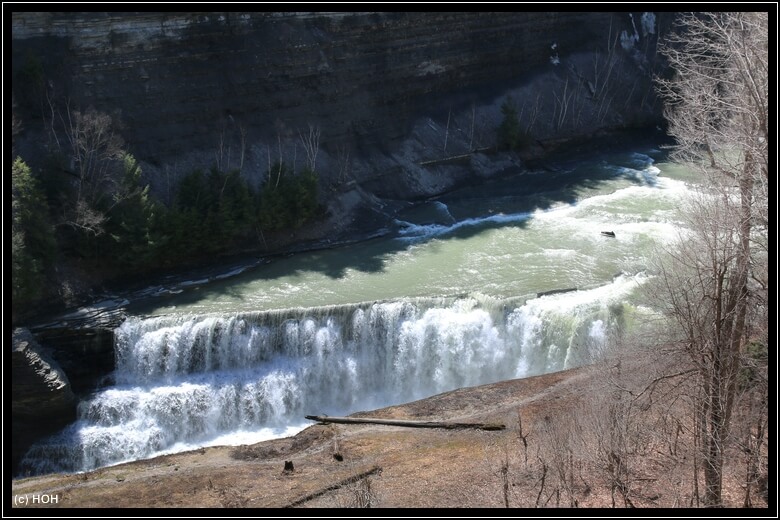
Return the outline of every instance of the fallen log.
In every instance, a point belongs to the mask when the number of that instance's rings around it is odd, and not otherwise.
[[[376,424],[394,426],[422,428],[466,429],[476,429],[492,431],[505,429],[505,425],[493,423],[467,423],[426,421],[404,420],[367,418],[341,417],[320,416],[308,415],[304,417],[309,420],[325,423],[354,424]]]

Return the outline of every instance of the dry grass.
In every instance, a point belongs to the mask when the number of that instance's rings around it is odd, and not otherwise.
[[[105,468],[82,475],[54,475],[13,481],[12,493],[58,493],[58,507],[289,507],[514,507],[608,507],[649,507],[691,507],[693,488],[691,462],[694,452],[686,429],[691,425],[675,423],[654,405],[615,422],[617,409],[608,395],[597,400],[595,390],[605,384],[604,367],[595,367],[459,390],[412,403],[361,414],[385,418],[501,422],[508,426],[502,431],[420,429],[375,425],[313,425],[294,437],[234,448],[210,448]],[[725,495],[727,506],[740,507],[745,497],[740,482],[745,470],[739,453],[728,461]],[[283,472],[285,460],[293,460],[295,471]],[[756,494],[753,505],[766,507],[766,502]],[[617,430],[626,432],[626,443],[614,436]],[[608,446],[620,457],[620,466],[615,463]]]

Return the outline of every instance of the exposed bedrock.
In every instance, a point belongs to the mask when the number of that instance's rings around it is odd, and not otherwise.
[[[272,162],[282,156],[288,164],[305,162],[301,137],[313,126],[321,132],[317,166],[326,199],[340,196],[353,180],[376,196],[408,199],[436,195],[476,175],[492,174],[512,165],[506,158],[475,156],[472,152],[494,147],[503,103],[510,95],[527,139],[525,155],[539,154],[553,142],[616,129],[654,124],[661,113],[649,82],[656,65],[656,39],[673,18],[670,14],[620,13],[14,13],[12,17],[14,92],[24,91],[22,68],[39,62],[52,97],[73,107],[93,107],[121,118],[123,136],[158,194],[178,175],[198,167],[241,168],[245,177],[260,183]]]
[[[75,419],[77,401],[68,378],[49,350],[42,347],[27,329],[20,328],[13,331],[11,360],[12,430],[12,463],[15,467],[26,450],[37,437],[57,430]]]

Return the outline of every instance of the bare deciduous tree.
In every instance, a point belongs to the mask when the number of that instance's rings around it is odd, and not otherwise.
[[[21,133],[22,127],[23,127],[21,119],[17,115],[17,106],[16,101],[14,97],[12,97],[12,149],[15,145],[15,140],[17,135]]]
[[[55,143],[60,144],[54,122],[54,116],[58,118],[67,141],[67,146],[64,151],[69,161],[68,172],[75,177],[75,190],[73,199],[66,207],[66,214],[61,224],[94,235],[102,235],[107,212],[121,197],[121,159],[124,153],[123,147],[124,141],[116,130],[116,123],[112,117],[91,107],[84,111],[72,110],[67,102],[63,115],[50,99],[50,105],[52,116],[51,130]]]
[[[451,119],[451,113],[452,111],[450,107],[448,114],[447,125],[446,123],[445,137],[443,149],[444,153],[446,151],[448,140],[450,123]]]
[[[564,415],[546,416],[540,427],[540,435],[544,449],[538,456],[547,485],[551,491],[544,503],[544,507],[555,497],[554,505],[559,508],[562,504],[561,499],[565,500],[562,507],[578,507],[575,479],[575,471],[580,464],[579,458],[574,455],[582,451],[582,439],[581,424],[577,418]],[[539,499],[543,495],[540,491]]]
[[[536,122],[538,116],[541,111],[541,107],[540,102],[541,92],[538,92],[534,102],[530,109],[530,113],[528,119],[526,127],[526,133],[530,133],[532,128]]]
[[[766,304],[767,263],[755,253],[765,242],[768,219],[768,13],[755,12],[740,13],[698,13],[681,15],[679,29],[669,37],[662,49],[675,73],[672,79],[659,81],[660,91],[665,98],[669,132],[676,140],[674,157],[703,171],[701,193],[691,201],[687,216],[689,231],[661,269],[667,311],[683,332],[681,343],[699,371],[700,395],[697,408],[705,486],[703,503],[707,506],[722,506],[722,471],[737,390],[741,353],[751,338],[766,342],[765,327],[751,319],[751,309]]]
[[[309,123],[309,129],[308,133],[304,135],[299,130],[299,136],[303,146],[306,156],[306,166],[311,172],[315,172],[316,168],[316,161],[319,149],[320,133],[320,129]]]
[[[123,150],[123,140],[114,129],[114,122],[111,116],[90,107],[85,112],[66,110],[67,121],[62,120],[66,130],[66,136],[70,145],[73,167],[79,178],[78,187],[79,194],[78,201],[83,199],[94,205],[99,199],[115,181],[111,171],[115,161],[121,157]]]
[[[569,92],[569,78],[568,74],[560,98],[556,91],[552,91],[555,99],[555,105],[553,115],[553,127],[558,131],[562,129],[565,123],[571,100],[575,93],[576,88]]]
[[[338,177],[337,176],[337,182],[342,185],[347,179],[350,173],[351,166],[350,153],[350,148],[348,144],[345,143],[338,146],[337,151]]]
[[[476,104],[472,102],[471,109],[471,121],[469,137],[469,151],[470,153],[474,151],[474,131],[476,116]]]

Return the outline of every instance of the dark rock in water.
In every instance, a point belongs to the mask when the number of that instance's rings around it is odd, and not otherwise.
[[[615,233],[612,231],[601,231],[601,234],[604,236],[615,237]]]
[[[11,363],[12,455],[12,464],[15,470],[23,454],[37,438],[54,432],[76,419],[77,400],[67,376],[48,350],[38,344],[29,330],[20,328],[13,332]]]
[[[106,384],[106,379],[113,371],[115,367],[114,336],[113,330],[105,328],[75,328],[63,327],[36,331],[35,336],[42,345],[51,351],[52,356],[67,374],[73,391],[78,394],[92,391]]]

